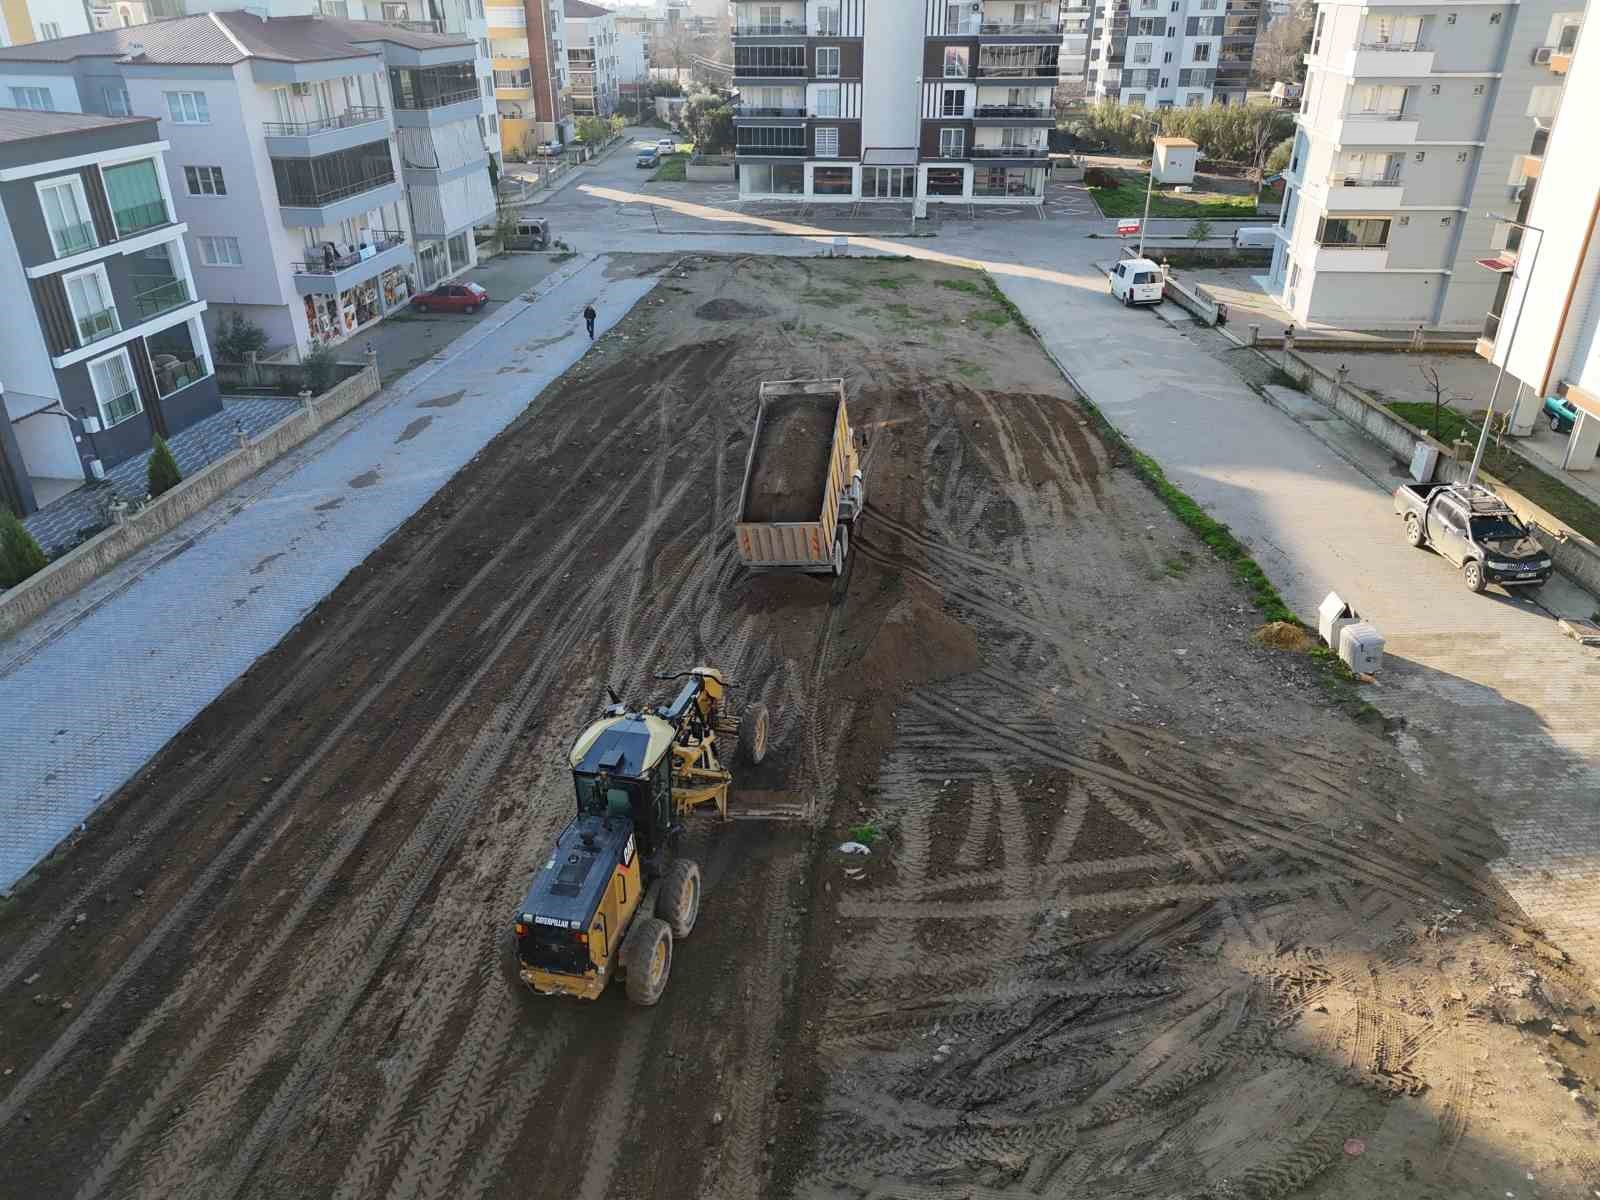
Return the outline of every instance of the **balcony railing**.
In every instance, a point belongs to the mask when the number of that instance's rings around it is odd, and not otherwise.
[[[293,208],[306,207],[318,207],[393,184],[395,179],[392,173],[330,187],[320,190],[296,190],[280,197],[280,206]]]
[[[1054,78],[1058,76],[1058,64],[1053,62],[1021,65],[989,65],[979,64],[976,73],[978,78]]]
[[[740,105],[735,107],[735,115],[741,117],[806,117],[806,110],[805,106],[787,107],[780,107],[749,105]]]
[[[97,246],[96,234],[92,221],[85,221],[52,228],[51,233],[59,246],[58,255],[67,255]]]
[[[167,224],[171,221],[164,201],[160,199],[113,210],[114,221],[120,236],[126,237],[137,232]]]
[[[1029,21],[992,22],[986,21],[979,24],[978,35],[1013,36],[1029,36],[1033,35],[1056,36],[1062,32],[1060,21],[1045,19]]]
[[[120,328],[115,307],[108,307],[77,318],[76,323],[80,346],[87,345],[119,332]]]
[[[394,105],[397,109],[425,110],[443,107],[480,98],[480,92],[475,88],[467,88],[428,96],[407,98],[396,94]]]
[[[1377,121],[1397,121],[1407,119],[1407,114],[1401,111],[1393,110],[1362,110],[1345,113],[1346,119]]]
[[[1419,39],[1406,42],[1365,42],[1359,44],[1359,49],[1363,52],[1416,52],[1424,49]]]
[[[733,33],[737,36],[776,36],[789,35],[804,36],[806,32],[806,23],[802,20],[785,19],[778,22],[745,22],[734,24]]]
[[[1400,174],[1398,172],[1392,175],[1376,176],[1341,176],[1336,174],[1330,178],[1330,186],[1339,187],[1397,187],[1402,186]]]
[[[313,261],[292,263],[291,268],[294,274],[331,275],[351,268],[362,262],[403,243],[405,239],[404,231],[374,230],[368,229],[365,236],[375,239],[369,243],[367,250],[318,259]]]
[[[148,319],[189,303],[190,297],[187,285],[183,279],[170,279],[135,295],[133,305],[141,319]]]
[[[1029,119],[1054,117],[1054,109],[1040,105],[979,104],[974,111],[975,117],[1011,117]]]
[[[340,114],[312,121],[298,122],[264,122],[263,131],[266,136],[305,136],[326,131],[354,127],[380,121],[385,117],[385,110],[380,107],[353,107]]]
[[[156,361],[165,356],[157,355],[152,362],[152,370],[156,380],[158,393],[165,396],[204,378],[210,373],[208,364],[203,356],[164,362]]]
[[[383,19],[383,24],[407,30],[413,32],[441,35],[445,32],[441,20]]]
[[[1022,145],[1010,146],[985,146],[972,146],[968,152],[972,158],[1046,159],[1049,153],[1048,148]]]
[[[138,393],[136,389],[100,401],[100,406],[111,426],[135,416],[141,409]]]
[[[761,156],[806,157],[809,152],[807,147],[803,145],[796,146],[790,145],[761,145],[738,143],[736,147],[736,153]]]
[[[810,70],[805,64],[793,65],[753,65],[735,63],[734,68],[734,76],[769,78],[788,77],[797,78],[806,76]]]

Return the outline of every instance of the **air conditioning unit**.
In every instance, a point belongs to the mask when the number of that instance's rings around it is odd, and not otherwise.
[[[84,416],[81,423],[85,433],[93,435],[101,432],[101,423],[99,418],[95,416]]]
[[[106,474],[102,461],[98,457],[87,459],[87,465],[90,472],[94,479],[98,481],[104,481]]]
[[[1554,48],[1546,46],[1534,48],[1532,58],[1533,65],[1548,65],[1551,60]]]

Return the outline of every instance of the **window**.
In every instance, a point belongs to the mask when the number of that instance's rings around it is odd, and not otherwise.
[[[40,87],[14,87],[10,88],[13,107],[41,111],[54,111],[53,98],[48,88]]]
[[[965,131],[961,129],[947,129],[939,130],[939,157],[944,158],[965,158]]]
[[[816,116],[838,118],[841,114],[841,88],[837,85],[818,87],[816,94]]]
[[[926,184],[926,195],[931,196],[949,196],[960,197],[965,194],[965,171],[960,168],[935,168],[931,167],[927,169]]]
[[[818,47],[816,53],[816,73],[819,78],[838,78],[840,74],[840,47]]]
[[[205,94],[201,92],[181,91],[164,93],[172,120],[175,124],[209,124],[209,112]]]
[[[962,88],[944,88],[942,96],[941,115],[945,117],[960,117],[965,115],[966,90]]]
[[[1195,108],[1200,107],[1204,99],[1204,93],[1198,92],[1192,92],[1187,94],[1185,102],[1185,107]]]
[[[195,196],[223,196],[227,194],[221,166],[184,166],[184,173],[188,194]],[[482,133],[480,117],[480,134]]]
[[[851,167],[815,167],[812,173],[812,194],[817,195],[851,195],[854,190],[854,173]]]
[[[818,158],[837,158],[839,153],[839,131],[837,127],[818,127],[815,131],[815,153]]]
[[[1193,46],[1193,61],[1197,63],[1203,63],[1211,61],[1211,56],[1212,44],[1208,43],[1198,43]]]
[[[81,181],[77,176],[69,176],[36,185],[56,256],[60,257],[93,248],[98,241]]]
[[[97,264],[91,268],[64,276],[63,280],[77,335],[78,345],[83,346],[119,331],[120,323],[104,265]]]
[[[130,116],[130,109],[128,97],[126,91],[120,86],[102,88],[102,95],[103,105],[107,116]]]
[[[1391,223],[1388,218],[1352,218],[1326,217],[1319,223],[1318,245],[1361,248],[1386,248]]]
[[[816,11],[816,27],[814,33],[818,36],[841,36],[840,10],[837,5],[818,7]]]
[[[741,126],[736,129],[736,150],[741,153],[763,155],[778,155],[804,157],[806,150],[806,130],[801,127],[781,127]]]
[[[1153,44],[1149,42],[1135,42],[1128,62],[1135,64],[1146,64],[1151,63]]]
[[[1164,51],[1163,62],[1165,64],[1170,64],[1172,61],[1173,55],[1172,51]]]
[[[1316,20],[1311,47],[1311,52],[1314,57],[1319,51],[1327,14],[1325,9],[1319,9]],[[1452,15],[1451,21],[1455,20]]]
[[[862,196],[870,198],[914,198],[916,167],[867,167],[862,170]]]
[[[105,357],[88,363],[90,377],[103,424],[108,427],[118,424],[142,412],[142,405],[134,379],[127,351],[120,349]]]
[[[61,37],[60,24],[55,22],[40,22],[39,27],[40,41],[57,39]]]
[[[143,230],[167,224],[169,220],[166,202],[153,159],[142,159],[133,162],[102,168],[102,177],[119,237],[126,237]]]
[[[208,266],[242,266],[242,258],[238,238],[229,236],[200,236],[196,239],[202,264]]]
[[[946,46],[944,52],[944,68],[943,73],[946,78],[964,78],[970,74],[970,67],[969,48],[962,46]]]

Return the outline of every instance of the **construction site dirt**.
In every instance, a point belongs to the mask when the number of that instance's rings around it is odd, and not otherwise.
[[[1529,929],[1483,868],[1500,850],[1463,782],[1415,773],[1382,729],[1354,720],[1313,656],[1252,640],[1259,620],[1236,581],[1143,484],[982,276],[913,262],[696,258],[615,264],[660,275],[639,307],[180,736],[0,910],[0,1192],[9,1197],[429,1197],[880,1197],[1592,1197],[1600,1187],[1596,994],[1557,948]],[[685,848],[705,869],[704,911],[656,1008],[537,997],[507,981],[505,949],[511,907],[574,804],[564,751],[613,686],[630,701],[655,699],[650,673],[707,663],[727,671],[736,705],[763,701],[773,717],[768,759],[735,775],[734,796],[804,806],[811,821],[697,822]],[[737,563],[731,534],[761,379],[844,376],[871,499],[844,579],[749,575]]]

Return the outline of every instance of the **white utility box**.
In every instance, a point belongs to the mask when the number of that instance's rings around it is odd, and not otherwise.
[[[1376,675],[1383,659],[1385,643],[1377,628],[1370,623],[1357,621],[1343,625],[1340,631],[1338,650],[1340,657],[1354,673],[1367,675]]]
[[[1439,450],[1425,442],[1419,441],[1415,446],[1410,465],[1410,473],[1413,481],[1420,484],[1431,482],[1437,465]]]
[[[1360,621],[1360,617],[1343,599],[1337,592],[1330,592],[1319,605],[1318,614],[1318,634],[1331,650],[1338,652],[1340,644],[1340,632],[1344,626]]]

